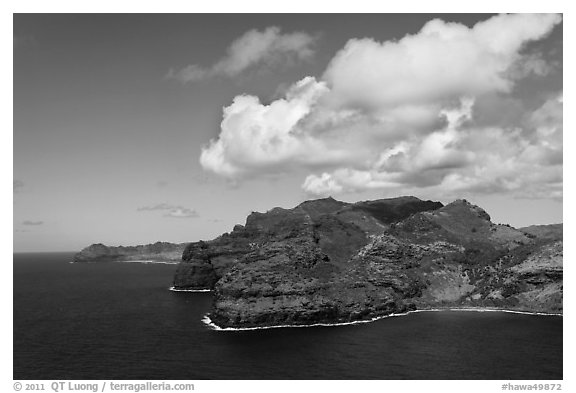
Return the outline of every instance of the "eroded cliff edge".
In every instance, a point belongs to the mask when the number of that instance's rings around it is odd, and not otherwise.
[[[220,327],[248,327],[350,322],[411,310],[444,307],[486,307],[538,312],[562,313],[562,226],[523,228],[519,230],[506,225],[493,224],[484,210],[464,200],[458,200],[445,206],[438,202],[423,201],[413,196],[347,204],[330,198],[305,202],[292,209],[275,208],[265,213],[252,213],[247,219],[245,226],[237,225],[233,230],[211,241],[191,243],[185,249],[174,279],[174,287],[180,289],[214,289],[214,305],[209,317]]]

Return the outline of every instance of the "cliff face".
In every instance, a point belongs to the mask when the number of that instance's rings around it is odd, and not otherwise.
[[[259,251],[265,245],[278,242],[277,246],[282,245],[302,248],[302,252],[306,251],[306,244],[311,242],[316,248],[320,247],[335,260],[346,259],[368,241],[367,236],[381,232],[391,223],[417,212],[439,208],[443,205],[439,202],[423,201],[413,197],[405,197],[385,200],[349,204],[329,198],[305,202],[293,209],[276,208],[266,213],[255,212],[248,216],[245,226],[236,225],[232,231],[208,242],[201,241],[189,244],[184,251],[181,263],[175,276],[174,285],[180,289],[212,289],[216,283],[229,269],[249,254]]]
[[[74,256],[74,262],[90,262],[113,261],[148,261],[155,262],[178,263],[181,259],[182,253],[187,244],[176,244],[165,242],[157,242],[152,244],[133,246],[125,246],[111,247],[100,244],[93,244],[85,248]]]
[[[497,307],[529,311],[562,312],[562,239],[550,234],[551,230],[521,231],[505,225],[495,225],[484,210],[461,199],[445,206],[438,202],[422,201],[413,197],[398,198],[348,204],[330,198],[306,202],[293,209],[276,208],[266,213],[253,213],[247,219],[245,226],[237,225],[232,232],[211,241],[192,243],[186,247],[174,281],[175,287],[183,289],[215,289],[214,305],[210,315],[212,321],[221,327],[247,327],[298,324],[350,322],[409,310],[442,307]],[[558,233],[557,227],[551,232]]]

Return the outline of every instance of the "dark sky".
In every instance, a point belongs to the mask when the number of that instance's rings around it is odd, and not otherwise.
[[[447,203],[461,196],[485,208],[496,221],[519,226],[562,221],[562,22],[554,17],[498,19],[488,14],[287,14],[281,15],[117,14],[14,14],[14,251],[76,250],[91,243],[140,244],[159,240],[180,242],[211,238],[243,222],[250,211],[265,211],[275,206],[292,207],[304,200],[327,195],[350,201],[410,194]]]

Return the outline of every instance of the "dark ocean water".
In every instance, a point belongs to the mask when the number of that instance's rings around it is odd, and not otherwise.
[[[220,332],[209,329],[200,321],[212,302],[210,293],[169,292],[175,266],[127,263],[69,264],[73,254],[14,254],[14,379],[374,379],[562,379],[562,317],[525,315],[489,312],[429,312],[385,319],[367,324],[335,327],[285,328],[252,331]]]

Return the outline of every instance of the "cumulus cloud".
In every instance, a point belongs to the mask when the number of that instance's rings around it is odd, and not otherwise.
[[[168,74],[168,78],[173,78],[185,83],[193,82],[216,76],[234,77],[249,68],[264,64],[272,65],[282,62],[291,62],[309,59],[314,54],[313,47],[316,37],[303,32],[282,33],[279,27],[272,26],[261,31],[253,29],[247,32],[230,45],[225,56],[213,65],[206,67],[196,64],[189,65],[179,70],[171,69]]]
[[[450,193],[481,192],[507,192],[543,197],[558,198],[562,191],[562,94],[550,98],[535,110],[527,111],[521,102],[511,97],[515,87],[527,76],[541,77],[553,71],[543,53],[522,51],[530,42],[543,39],[561,20],[561,16],[553,14],[515,14],[495,16],[472,27],[436,19],[426,23],[419,32],[396,41],[378,42],[370,38],[350,40],[331,60],[321,78],[307,77],[293,84],[282,98],[263,104],[258,97],[243,95],[235,97],[231,105],[224,109],[220,135],[201,150],[200,162],[204,169],[235,180],[296,169],[310,171],[301,188],[312,195],[327,195],[372,189],[386,189],[398,194],[424,190],[431,196],[445,196]],[[500,102],[502,107],[491,107],[489,102]],[[506,117],[500,113],[507,108],[511,109]]]
[[[342,157],[344,150],[329,149],[324,141],[306,134],[305,130],[299,131],[298,123],[310,114],[321,96],[328,91],[324,82],[316,82],[315,78],[307,77],[297,83],[287,91],[284,98],[275,101],[268,105],[263,105],[257,97],[246,95],[236,97],[231,105],[225,108],[219,137],[201,150],[200,162],[204,168],[225,176],[232,177],[248,174],[263,167],[270,171],[278,170],[294,164],[311,165],[319,161],[329,161],[338,162]]]
[[[136,210],[140,212],[155,211],[165,211],[164,217],[175,218],[195,218],[199,216],[197,212],[193,209],[177,205],[174,205],[163,203],[158,204],[140,207]]]
[[[22,225],[29,226],[39,226],[44,224],[44,222],[42,221],[36,221],[26,220],[22,222]]]
[[[343,49],[339,51],[329,64],[323,78],[332,86],[332,98],[338,106],[365,106],[377,109],[389,106],[426,101],[435,101],[449,97],[480,94],[488,92],[509,92],[515,83],[508,71],[519,62],[524,61],[520,51],[528,42],[542,38],[562,19],[558,14],[516,14],[495,16],[470,28],[458,23],[449,23],[436,19],[429,22],[416,34],[406,36],[398,41],[378,42],[370,38],[350,40]]]
[[[432,196],[459,195],[466,192],[483,193],[508,192],[518,197],[560,199],[562,195],[562,99],[554,96],[535,111],[527,114],[521,128],[479,127],[465,122],[472,119],[469,104],[463,103],[461,109],[444,112],[449,122],[444,129],[435,131],[423,138],[404,141],[384,151],[379,159],[366,169],[341,168],[318,175],[309,175],[303,185],[304,190],[315,195],[329,195],[347,191],[359,191],[375,188],[383,188],[405,192],[420,189]]]

